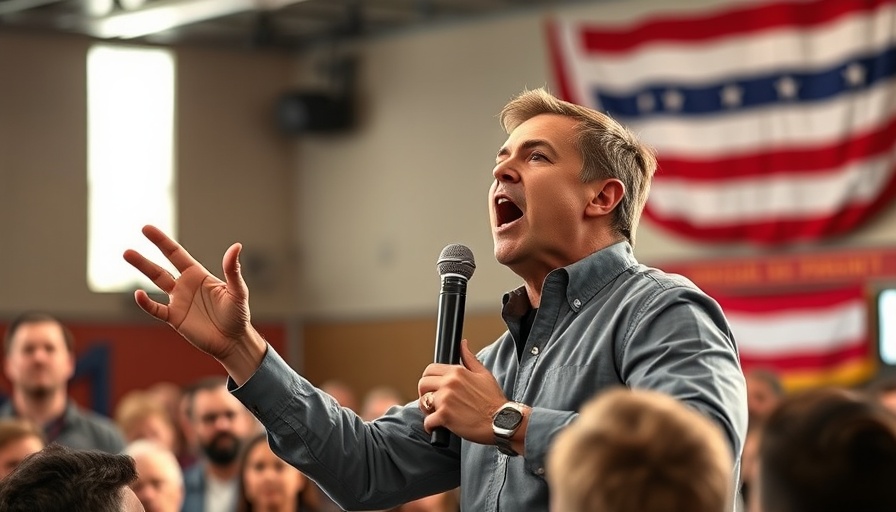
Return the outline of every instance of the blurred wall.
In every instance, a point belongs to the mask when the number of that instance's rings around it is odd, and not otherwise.
[[[24,309],[45,309],[66,317],[106,319],[142,317],[130,295],[90,293],[86,284],[87,218],[86,52],[92,42],[84,38],[0,32],[0,265],[0,317],[8,317]],[[247,245],[246,257],[254,262],[252,279],[259,282],[252,295],[259,315],[279,318],[295,310],[294,267],[291,263],[295,224],[292,190],[295,174],[290,156],[290,141],[278,135],[272,120],[274,100],[289,84],[291,58],[284,55],[185,49],[176,50],[177,111],[175,148],[177,153],[179,240],[219,275],[221,256],[230,243],[241,241]],[[267,275],[276,272],[278,279],[267,279]]]

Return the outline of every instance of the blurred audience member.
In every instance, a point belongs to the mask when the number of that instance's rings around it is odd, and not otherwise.
[[[161,445],[173,453],[178,452],[177,439],[177,432],[173,421],[164,405],[158,402],[157,398],[144,391],[135,390],[128,393],[121,398],[115,411],[115,421],[123,433],[126,442],[130,443],[139,439],[149,439]]]
[[[183,391],[181,387],[171,382],[164,381],[158,382],[150,386],[145,390],[148,395],[154,398],[156,402],[162,406],[168,413],[171,418],[176,418],[180,407],[180,401],[183,395]]]
[[[760,509],[765,512],[893,512],[896,507],[896,418],[881,405],[855,392],[836,388],[824,388],[805,392],[785,398],[766,421],[760,437],[758,478],[756,492]]]
[[[96,450],[76,450],[56,444],[52,444],[22,461],[17,469],[0,482],[0,512],[140,512],[144,509],[129,485],[137,476],[133,459],[127,455],[111,454]]]
[[[371,389],[365,396],[359,414],[364,421],[371,421],[384,415],[392,406],[403,405],[408,402],[396,389],[386,386],[381,386]]]
[[[336,379],[330,379],[322,384],[319,388],[331,396],[342,406],[354,411],[358,411],[358,402],[357,395],[351,387],[343,381]]]
[[[760,442],[760,436],[763,424],[754,422],[749,424],[741,457],[740,488],[739,502],[738,504],[739,510],[754,512],[758,512],[758,507],[754,489],[758,480],[758,449]]]
[[[231,512],[235,510],[239,484],[238,454],[246,439],[254,433],[256,424],[254,419],[245,408],[227,389],[225,377],[212,377],[201,380],[191,388],[188,413],[201,452],[199,461],[183,473],[186,492],[183,508],[183,512]]]
[[[148,439],[139,439],[129,444],[126,448],[124,453],[132,457],[135,461],[138,477],[130,486],[144,507],[146,512],[179,512],[183,504],[185,494],[182,471],[175,456],[168,448]]]
[[[4,478],[9,474],[28,456],[41,450],[45,445],[41,430],[28,421],[15,419],[1,419],[0,424],[0,479]]]
[[[166,410],[175,428],[176,446],[175,454],[183,465],[184,454],[193,453],[193,458],[190,462],[195,462],[195,452],[190,452],[189,444],[184,431],[182,423],[179,418],[184,391],[182,387],[171,382],[162,381],[155,384],[146,389],[147,393],[156,399]]]
[[[237,512],[314,512],[314,509],[303,506],[301,497],[308,481],[302,473],[279,458],[271,450],[267,442],[266,434],[262,433],[248,441],[242,455],[240,466],[240,495],[238,501]]]
[[[785,393],[779,377],[774,371],[766,369],[756,369],[745,373],[747,392],[749,423],[760,423],[766,419],[783,397]]]
[[[739,507],[744,510],[756,511],[753,489],[756,481],[759,437],[763,423],[777,406],[785,395],[783,387],[778,374],[772,370],[766,369],[755,369],[745,373],[747,389],[748,413],[748,428],[744,443],[741,460]]]
[[[6,358],[4,366],[5,373],[13,387],[11,399],[0,408],[0,418],[17,417],[26,419],[42,427],[46,440],[78,449],[97,449],[112,453],[119,453],[124,447],[123,437],[110,419],[79,407],[68,397],[67,386],[75,371],[75,357],[73,349],[73,337],[67,327],[50,315],[38,312],[24,314],[13,320],[8,327],[4,340]]]
[[[722,431],[706,417],[666,395],[646,390],[615,389],[600,394],[585,404],[576,420],[557,435],[547,459],[547,478],[551,493],[551,510],[555,512],[718,512],[730,509],[733,503],[732,475],[733,460]]]
[[[185,469],[190,467],[198,461],[200,449],[196,437],[196,433],[190,415],[190,405],[194,389],[199,383],[195,382],[185,387],[178,404],[177,413],[175,417],[175,422],[178,426],[183,438],[183,444],[177,456],[181,467]]]
[[[896,376],[892,376],[876,380],[870,384],[869,389],[870,396],[889,410],[896,414]]]

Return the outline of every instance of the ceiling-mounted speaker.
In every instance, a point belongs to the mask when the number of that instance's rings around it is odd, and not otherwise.
[[[290,92],[280,97],[277,106],[277,121],[280,128],[286,134],[327,133],[346,131],[354,126],[355,110],[352,99],[347,95],[337,95],[325,93],[309,92]]]

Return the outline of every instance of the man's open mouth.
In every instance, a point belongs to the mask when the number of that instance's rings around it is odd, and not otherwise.
[[[519,219],[524,215],[521,209],[507,197],[497,197],[495,206],[497,227],[500,227],[513,222]]]

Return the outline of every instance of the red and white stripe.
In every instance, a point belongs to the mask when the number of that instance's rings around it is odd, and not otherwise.
[[[715,297],[724,310],[739,348],[742,366],[747,370],[754,368],[765,368],[777,371],[786,380],[797,375],[803,386],[827,383],[829,375],[842,375],[844,369],[869,369],[873,360],[869,340],[867,302],[861,285],[826,291],[779,294],[764,296]],[[846,373],[853,378],[868,377],[863,372],[854,370]]]
[[[658,151],[659,167],[645,212],[646,217],[682,235],[705,241],[749,240],[769,244],[821,238],[854,229],[896,197],[896,79],[889,79],[825,100],[732,110],[730,114],[706,116],[651,116],[623,121]],[[569,18],[550,22],[552,53],[561,94],[571,101],[594,106],[591,92],[595,87],[609,92],[634,90],[645,84],[665,81],[688,84],[712,83],[784,69],[822,70],[856,57],[880,52],[896,44],[896,0],[728,1],[700,11],[670,5],[650,14],[603,23]]]

